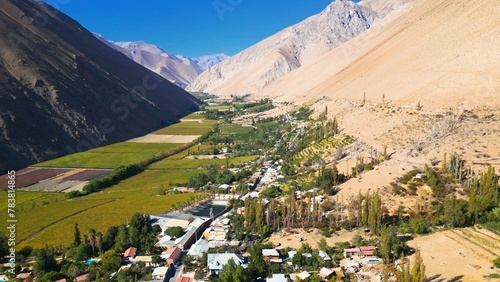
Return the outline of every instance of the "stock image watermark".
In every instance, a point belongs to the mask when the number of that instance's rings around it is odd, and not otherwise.
[[[7,218],[8,242],[9,251],[8,258],[8,267],[7,272],[12,275],[15,274],[16,258],[16,226],[17,222],[16,215],[16,172],[13,170],[7,172],[8,179],[7,182],[7,190],[8,194],[7,201],[7,210],[8,220]]]
[[[222,21],[225,19],[224,14],[228,12],[233,12],[236,6],[240,5],[245,1],[243,0],[213,0],[212,4],[220,20]]]

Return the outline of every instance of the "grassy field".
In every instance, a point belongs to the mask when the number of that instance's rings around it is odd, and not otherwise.
[[[167,127],[154,132],[154,134],[177,135],[202,135],[206,133],[211,130],[214,125],[218,122],[214,120],[203,120],[202,122],[192,121],[185,121],[171,125]]]
[[[182,118],[182,120],[191,120],[189,119],[199,120],[204,119],[204,115],[200,114],[196,114],[194,113],[192,114],[191,114]]]
[[[225,106],[207,106],[206,109],[209,110],[217,110],[222,111],[229,110],[233,107],[229,105]]]
[[[35,165],[41,167],[60,167],[83,168],[114,168],[123,165],[138,163],[152,158],[155,154],[165,152],[180,145],[181,144],[158,143],[144,143],[122,142],[102,147],[93,149],[87,151],[66,156],[40,163]]]
[[[204,166],[213,165],[226,166],[226,159],[182,159],[180,160],[166,160],[158,162],[152,165],[151,168],[176,169],[197,169]],[[245,156],[241,157],[228,158],[228,164],[237,164],[247,162],[255,159],[257,156]]]

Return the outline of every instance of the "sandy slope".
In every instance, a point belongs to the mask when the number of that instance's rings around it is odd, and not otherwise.
[[[381,100],[384,93],[387,101],[394,101],[405,104],[421,102],[427,107],[464,103],[468,105],[475,105],[489,103],[499,103],[500,49],[493,46],[500,46],[500,15],[498,5],[494,0],[452,1],[441,0],[439,1],[417,0],[411,2],[412,7],[397,17],[393,16],[380,22],[356,38],[343,44],[322,57],[314,63],[304,66],[259,92],[258,96],[274,97],[282,101],[304,102],[316,97],[328,96],[330,97],[361,100],[365,92],[367,100]]]

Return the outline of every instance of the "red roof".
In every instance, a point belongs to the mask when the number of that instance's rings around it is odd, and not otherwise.
[[[360,251],[365,255],[367,256],[371,256],[375,254],[374,253],[376,249],[376,247],[374,246],[362,246],[364,247],[360,247]]]
[[[176,248],[170,249],[165,252],[165,255],[168,255],[166,259],[167,263],[171,264],[175,263],[175,262],[179,256],[181,252],[181,249],[177,247]]]
[[[87,281],[88,279],[89,274],[83,274],[85,275],[81,275],[77,277],[76,276],[76,281],[80,282],[81,281]]]
[[[62,278],[64,279],[57,280],[54,282],[67,282],[66,278]]]
[[[29,273],[20,273],[15,277],[17,278],[24,279],[28,278],[33,274]]]
[[[131,257],[131,258],[135,257],[137,252],[137,248],[135,247],[129,247],[124,253],[124,255],[125,259],[127,257]]]
[[[178,277],[176,280],[176,282],[194,282],[194,279],[193,278],[185,277]]]

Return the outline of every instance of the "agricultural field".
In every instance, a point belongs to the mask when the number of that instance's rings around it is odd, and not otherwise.
[[[236,124],[226,124],[228,125],[224,125],[220,126],[220,131],[221,135],[226,135],[231,137],[236,141],[243,141],[247,140],[251,138],[253,134],[251,133],[255,131],[256,130],[252,127],[248,126],[244,126]]]
[[[171,125],[167,127],[154,132],[153,134],[177,135],[202,135],[210,131],[215,124],[218,122],[214,120],[202,120],[200,121],[196,120],[191,121],[184,121]]]
[[[225,166],[226,164],[226,159],[220,159],[192,159],[170,160],[164,160],[156,163],[151,166],[151,168],[176,169],[197,169],[201,167],[205,167],[209,165],[214,165]],[[255,159],[257,156],[245,156],[241,157],[228,158],[227,163],[235,165],[237,164],[247,162]]]
[[[181,119],[181,123],[184,120],[200,120],[204,119],[204,115],[203,114],[199,114],[193,113],[191,114],[186,116]]]
[[[119,166],[137,163],[148,160],[158,154],[179,146],[179,144],[163,143],[146,143],[123,142],[114,144],[62,157],[37,164],[34,166],[41,167],[55,167],[86,168],[115,168]]]
[[[206,110],[213,110],[226,111],[231,109],[233,107],[230,105],[220,105],[218,106],[208,106],[207,105]]]
[[[312,144],[312,145],[298,153],[295,158],[301,160],[310,159],[316,156],[322,157],[334,154],[336,149],[339,148],[344,147],[350,144],[354,141],[351,136],[346,135],[338,137],[331,136],[325,139],[320,142]]]
[[[49,178],[51,178],[64,173],[71,171],[71,169],[54,169],[32,168],[21,169],[23,170],[16,171],[16,187],[18,188],[27,186]],[[8,181],[8,175],[6,174],[1,176],[0,177],[0,190],[6,190]]]

